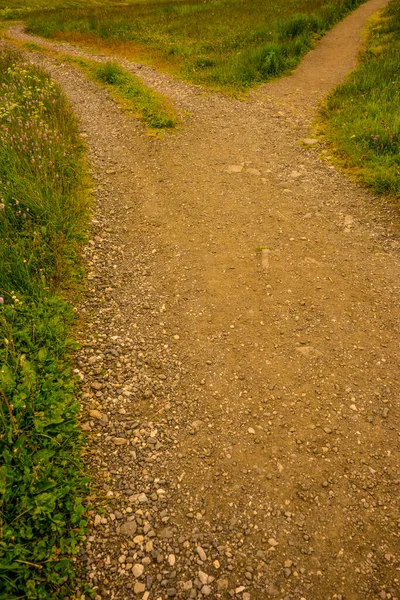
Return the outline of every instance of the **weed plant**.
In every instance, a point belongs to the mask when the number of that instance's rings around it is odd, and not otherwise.
[[[191,81],[227,91],[240,91],[262,83],[295,67],[303,56],[313,45],[315,39],[323,34],[348,12],[363,2],[363,0],[249,0],[190,0],[183,2],[171,1],[163,2],[141,3],[124,6],[74,9],[36,12],[29,17],[28,30],[45,37],[53,37],[81,41],[102,41],[116,49],[120,46],[124,51],[129,49]]]
[[[341,162],[345,167],[356,168],[356,175],[364,182],[371,186],[376,192],[393,194],[400,199],[400,3],[396,0],[392,0],[383,14],[382,18],[372,27],[367,48],[361,57],[361,63],[343,85],[339,86],[329,98],[323,114],[327,136],[334,144]]]
[[[80,460],[81,436],[77,421],[78,406],[74,399],[74,382],[71,371],[70,356],[75,347],[70,331],[74,315],[72,308],[61,295],[60,289],[77,277],[78,249],[83,240],[87,214],[87,204],[82,184],[82,154],[75,119],[62,93],[43,71],[25,62],[19,53],[5,46],[0,46],[0,406],[0,598],[10,600],[23,599],[72,598],[72,555],[85,530],[84,509],[81,498],[85,494],[87,481],[83,475]]]

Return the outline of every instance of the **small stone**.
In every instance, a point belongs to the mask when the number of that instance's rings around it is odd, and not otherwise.
[[[326,434],[330,434],[332,433],[332,429],[328,427],[324,427],[324,431]]]
[[[249,427],[248,429],[248,433],[254,435],[256,433],[254,429],[255,428]]]
[[[272,547],[276,547],[278,544],[277,540],[273,538],[269,538],[268,540],[268,544]]]
[[[229,584],[228,580],[223,578],[217,580],[217,587],[219,591],[222,591],[227,589]]]
[[[168,562],[171,567],[175,565],[176,559],[175,555],[174,554],[170,554],[168,557]]]
[[[240,586],[235,589],[235,594],[237,595],[244,591],[245,590],[245,586]]]
[[[132,569],[132,572],[135,577],[138,578],[143,574],[144,570],[144,566],[141,564],[135,564]]]
[[[208,575],[205,573],[201,571],[198,571],[198,577],[201,583],[203,584],[207,584],[208,582]]]
[[[250,597],[250,593],[246,592],[244,592],[242,597],[243,599],[244,600],[250,600],[251,596]]]
[[[140,545],[142,544],[144,540],[144,536],[143,535],[139,535],[135,537],[133,541],[135,542],[133,543]]]
[[[125,523],[119,528],[119,533],[123,535],[128,535],[126,536],[132,537],[134,536],[137,530],[137,525],[135,521],[129,521]]]
[[[183,583],[183,589],[186,591],[191,590],[193,586],[192,580],[189,580]]]
[[[169,597],[175,597],[177,593],[177,592],[176,588],[169,588],[167,591],[168,598]]]
[[[90,416],[98,420],[108,420],[108,417],[102,413],[98,410],[90,410],[89,413]]]
[[[359,411],[358,410],[356,405],[355,404],[351,404],[350,407],[351,410],[355,412]]]
[[[114,444],[118,446],[127,445],[129,443],[127,439],[125,438],[121,438],[117,437],[113,439]]]
[[[291,559],[286,559],[288,560],[285,560],[284,565],[285,568],[291,568],[293,565],[293,561],[289,560]]]
[[[284,574],[286,578],[289,578],[291,575],[291,570],[289,568],[285,568],[284,570]]]
[[[103,388],[103,384],[95,381],[91,385],[92,389],[99,391]]]
[[[203,587],[201,589],[202,594],[205,596],[209,596],[211,593],[211,587],[207,585],[203,585]]]
[[[351,215],[345,215],[344,220],[344,226],[347,228],[351,227],[353,225],[354,221],[354,217]]]
[[[96,527],[100,525],[101,523],[101,516],[97,514],[95,517],[94,522],[94,524]]]
[[[138,502],[141,504],[147,503],[148,501],[148,499],[145,493],[140,493],[138,497]]]
[[[196,432],[198,432],[203,424],[203,421],[199,420],[196,420],[191,423],[191,425],[192,429]]]
[[[318,140],[314,138],[307,138],[303,139],[303,144],[309,146],[313,145],[318,144]]]
[[[146,587],[144,583],[138,582],[136,582],[134,586],[134,593],[138,595],[139,594],[143,593],[146,591]]]
[[[207,560],[207,557],[205,552],[201,546],[197,546],[196,550],[200,558],[203,562]]]
[[[220,567],[220,562],[217,560],[216,559],[213,563],[214,568],[219,569]]]

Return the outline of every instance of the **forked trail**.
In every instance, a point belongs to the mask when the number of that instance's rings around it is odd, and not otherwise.
[[[87,464],[94,478],[93,527],[86,552],[79,557],[100,599],[217,598],[308,600],[362,600],[400,597],[398,524],[399,379],[398,300],[399,268],[394,226],[390,224],[390,208],[378,207],[373,197],[319,158],[317,149],[302,146],[319,100],[353,67],[364,20],[386,2],[371,0],[335,28],[305,60],[294,75],[256,91],[248,102],[239,102],[178,83],[146,67],[133,66],[148,84],[164,92],[192,115],[181,130],[160,140],[146,137],[142,126],[119,110],[103,92],[73,69],[43,60],[68,95],[79,116],[94,168],[96,204],[92,240],[86,252],[89,283],[86,300],[80,308],[82,349],[77,366],[84,380],[82,423],[88,434]]]

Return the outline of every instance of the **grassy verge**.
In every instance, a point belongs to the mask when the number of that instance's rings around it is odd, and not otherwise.
[[[104,86],[116,102],[120,104],[125,110],[130,111],[145,124],[150,134],[174,128],[181,122],[178,115],[167,98],[144,85],[139,78],[123,68],[115,61],[110,61],[103,63],[65,56],[63,58],[78,65],[92,80]]]
[[[295,67],[303,56],[313,45],[315,39],[327,31],[349,11],[361,4],[363,0],[256,0],[191,0],[184,2],[170,0],[166,2],[136,3],[129,6],[88,8],[35,12],[28,18],[28,30],[38,35],[92,43],[101,41],[115,50],[121,50],[149,60],[188,80],[226,91],[241,91],[266,81]]]
[[[74,382],[69,358],[76,345],[69,336],[74,316],[73,309],[59,291],[78,277],[79,247],[83,241],[88,210],[82,183],[83,172],[82,153],[75,120],[65,98],[49,77],[41,70],[24,62],[20,53],[1,45],[0,50],[0,252],[0,589],[0,597],[9,600],[23,599],[73,598],[72,554],[86,529],[82,496],[86,494],[87,481],[82,473],[80,457],[82,440],[77,421],[78,406],[74,398]]]
[[[342,165],[352,169],[359,179],[373,188],[376,192],[393,194],[400,199],[400,4],[397,0],[392,0],[379,20],[372,23],[366,49],[361,58],[361,63],[343,85],[339,86],[329,98],[323,113],[323,128],[328,138],[333,142],[337,156]]]

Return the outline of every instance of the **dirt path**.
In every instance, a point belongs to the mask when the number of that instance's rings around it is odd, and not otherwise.
[[[141,125],[125,116],[101,91],[72,69],[43,61],[63,87],[79,114],[94,168],[97,204],[93,238],[87,249],[89,290],[81,311],[83,347],[77,367],[83,379],[83,422],[89,436],[88,464],[95,480],[93,526],[87,549],[78,559],[101,599],[221,598],[303,600],[399,599],[398,429],[399,403],[398,285],[399,281],[398,243],[388,221],[391,209],[377,209],[373,198],[317,157],[317,153],[297,143],[308,134],[306,121],[279,106],[278,85],[266,87],[247,104],[200,92],[143,68],[143,78],[179,101],[193,115],[183,130],[162,140],[147,138]],[[368,7],[377,8],[374,0],[348,18],[362,26]],[[343,53],[347,42],[338,35],[342,24],[331,35]],[[320,55],[316,48],[311,68]],[[337,53],[334,46],[324,60]]]
[[[309,53],[291,76],[279,80],[274,84],[265,86],[261,91],[267,93],[269,97],[286,108],[298,113],[304,118],[313,118],[321,100],[325,98],[330,91],[343,82],[347,74],[356,67],[362,31],[367,19],[387,4],[387,0],[370,0],[362,5],[323,37],[316,48]]]

